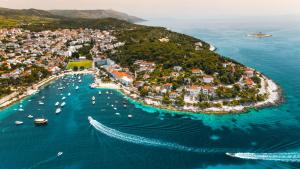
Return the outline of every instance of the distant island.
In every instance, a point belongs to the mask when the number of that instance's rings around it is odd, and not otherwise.
[[[249,37],[264,38],[271,37],[273,36],[271,34],[267,34],[260,32],[258,33],[248,34]]]
[[[95,76],[95,80],[91,87],[95,88],[100,87],[117,89],[133,99],[148,105],[165,109],[197,113],[201,112],[222,114],[243,112],[250,108],[256,108],[275,105],[282,101],[280,87],[261,73],[227,57],[222,56],[215,52],[216,48],[212,45],[194,37],[174,32],[162,27],[153,27],[134,24],[126,21],[109,17],[99,19],[83,17],[79,18],[69,17],[65,12],[64,16],[58,16],[58,12],[52,12],[33,9],[25,10],[14,10],[3,8],[0,13],[0,107],[5,107],[17,100],[33,93],[43,85],[66,74],[81,73],[90,73]]]

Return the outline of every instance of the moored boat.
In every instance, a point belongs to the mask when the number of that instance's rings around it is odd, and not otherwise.
[[[48,120],[43,118],[36,118],[34,121],[35,124],[38,125],[46,125],[48,122]]]
[[[64,101],[61,105],[62,108],[66,103]]]
[[[32,119],[34,117],[31,115],[26,116],[30,119]]]
[[[55,113],[57,114],[61,112],[61,108],[57,108]]]
[[[96,99],[94,95],[92,98],[93,101]]]
[[[56,101],[55,106],[58,106],[59,104],[59,102],[57,102]]]
[[[15,124],[18,125],[22,125],[24,123],[21,121],[15,121]]]

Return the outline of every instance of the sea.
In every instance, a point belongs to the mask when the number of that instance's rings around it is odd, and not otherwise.
[[[157,19],[149,20],[141,24],[166,27],[171,30],[190,35],[208,42],[217,47],[217,52],[256,69],[272,79],[283,89],[284,103],[278,106],[256,110],[251,110],[247,113],[226,115],[191,114],[184,112],[175,112],[153,108],[131,100],[116,90],[102,89],[93,89],[89,87],[93,80],[93,75],[66,76],[45,86],[37,93],[5,109],[0,111],[0,169],[94,169],[98,168],[109,169],[202,169],[251,169],[300,168],[300,55],[300,22],[296,19],[282,17],[278,18],[264,18],[241,19]],[[247,36],[248,33],[261,32],[272,34],[272,37],[259,39]],[[48,124],[44,126],[36,126],[33,120],[26,116],[48,119]],[[253,159],[249,159],[233,157],[225,153],[252,153]],[[61,113],[55,114],[57,107],[61,107]],[[15,121],[24,121],[22,125],[15,125]],[[94,95],[96,104],[91,103]],[[60,106],[62,102],[66,102],[64,106]],[[262,157],[260,153],[268,153]],[[54,105],[59,101],[59,106]]]

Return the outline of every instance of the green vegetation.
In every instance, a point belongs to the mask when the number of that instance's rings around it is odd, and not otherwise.
[[[87,69],[92,67],[92,64],[93,62],[89,60],[83,60],[81,61],[70,61],[67,66],[67,69],[71,69],[75,70],[73,69],[79,70],[77,69],[82,69],[83,66],[86,70]]]

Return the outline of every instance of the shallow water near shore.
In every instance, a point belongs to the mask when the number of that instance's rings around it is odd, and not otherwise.
[[[182,23],[178,21],[155,21],[146,24],[165,26],[177,31],[192,35],[214,44],[222,54],[232,57],[248,66],[256,68],[282,86],[286,100],[284,104],[277,107],[268,108],[243,114],[223,115],[190,114],[165,111],[142,105],[126,98],[120,93],[114,90],[98,89],[92,89],[88,86],[93,80],[91,75],[81,75],[82,83],[78,83],[78,77],[67,76],[48,85],[38,93],[1,111],[0,116],[0,168],[6,169],[31,168],[75,168],[150,168],[207,168],[211,169],[236,168],[299,168],[300,164],[279,162],[236,159],[225,155],[225,152],[299,152],[300,144],[300,89],[300,79],[298,75],[300,71],[300,37],[296,37],[300,32],[300,27],[295,25],[289,29],[284,27],[271,25],[261,28],[255,26],[255,30],[259,29],[273,34],[273,38],[259,39],[247,38],[246,34],[254,29],[247,28],[226,23],[219,23],[212,24],[189,22]],[[151,140],[158,140],[162,143],[172,143],[182,146],[212,150],[208,153],[198,153],[173,149],[161,146],[157,147],[140,143],[127,142],[119,138],[123,137],[128,136],[137,136]],[[96,120],[110,129],[119,131],[111,134],[121,134],[121,136],[110,137],[100,132],[89,124],[87,116],[91,116]],[[49,121],[49,125],[42,127],[37,127],[33,124],[33,120],[26,117],[30,114],[36,117],[46,117]],[[66,103],[60,114],[55,115],[55,105],[57,101]],[[15,127],[14,120],[24,121],[23,125]],[[92,96],[96,96],[96,105],[92,104]],[[58,91],[60,84],[66,88]],[[57,152],[63,152],[62,156],[57,156]],[[21,104],[24,111],[18,111]],[[42,101],[45,105],[40,105],[37,101]],[[129,114],[134,117],[128,118]],[[78,85],[79,89],[74,88]]]

